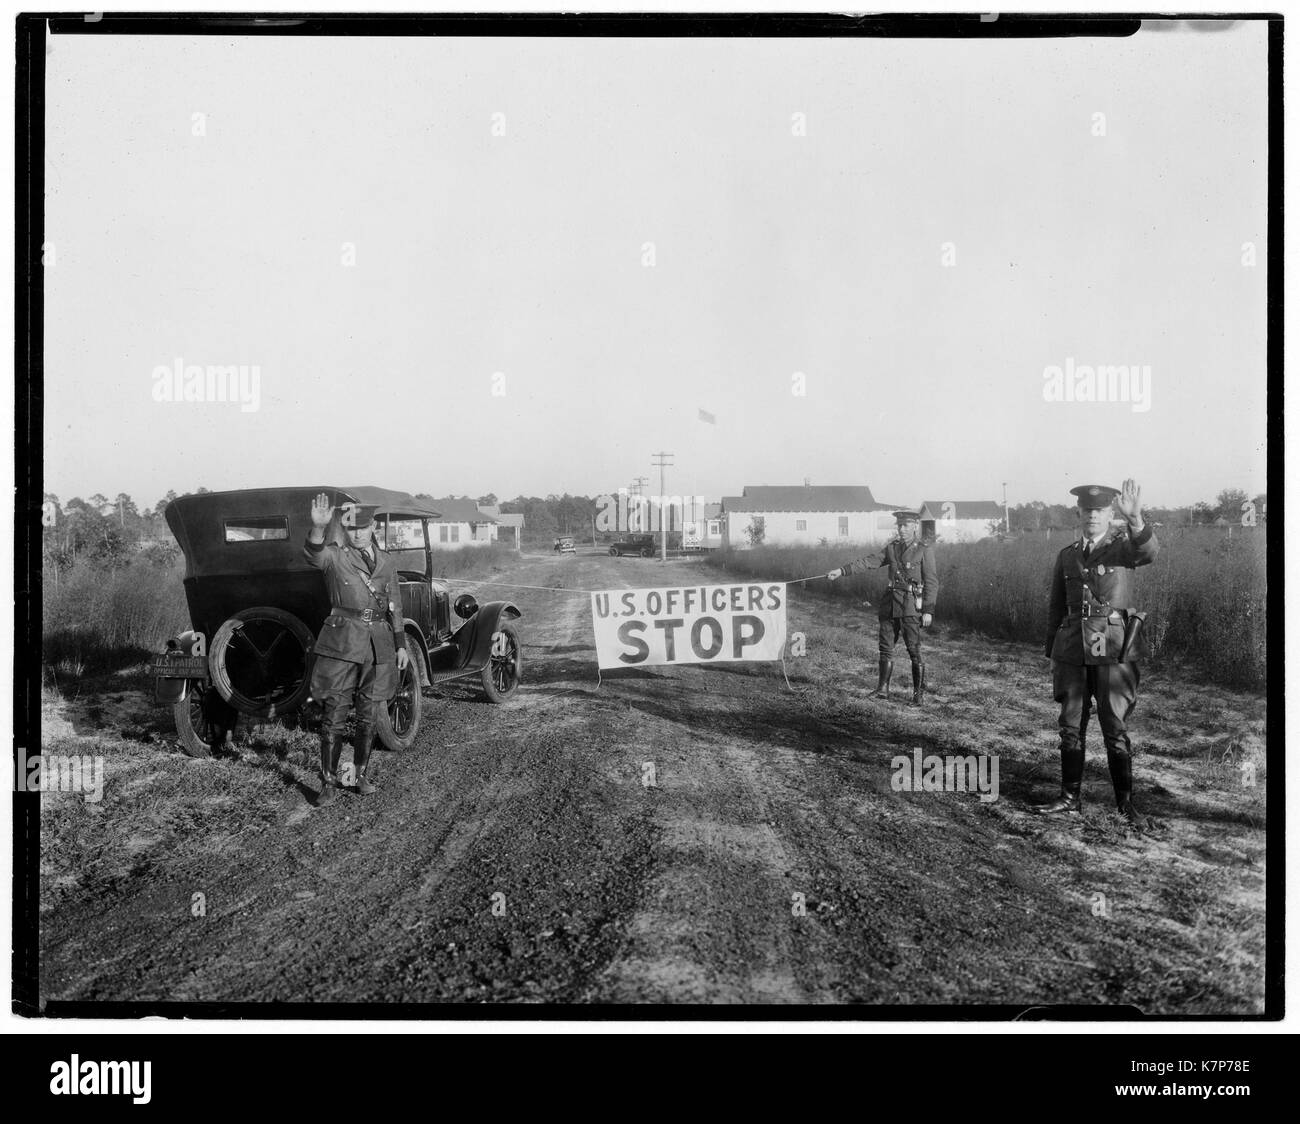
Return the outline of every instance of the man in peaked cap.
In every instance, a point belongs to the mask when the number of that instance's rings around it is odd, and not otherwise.
[[[1051,584],[1045,652],[1052,661],[1054,699],[1060,704],[1059,729],[1062,781],[1061,795],[1055,800],[1030,807],[1037,814],[1078,813],[1085,756],[1084,740],[1091,702],[1095,701],[1120,816],[1138,831],[1146,825],[1132,803],[1131,743],[1125,726],[1136,702],[1139,677],[1137,659],[1146,654],[1140,628],[1144,616],[1134,608],[1134,570],[1154,561],[1160,547],[1151,527],[1143,524],[1139,486],[1129,478],[1119,490],[1099,484],[1073,488],[1083,538],[1059,552]],[[1109,525],[1112,504],[1116,505],[1128,526],[1113,532]]]
[[[933,545],[920,539],[920,513],[910,509],[892,512],[897,524],[897,537],[886,545],[881,554],[858,559],[826,575],[833,581],[850,573],[888,567],[888,585],[878,610],[878,683],[873,695],[888,698],[893,665],[893,652],[901,632],[911,659],[913,691],[912,701],[916,706],[922,704],[925,682],[925,667],[921,656],[920,627],[930,627],[939,588]]]
[[[323,572],[332,608],[315,642],[311,692],[324,708],[320,756],[321,788],[315,802],[321,806],[333,800],[348,708],[355,698],[354,766],[357,790],[364,795],[375,791],[368,772],[377,708],[396,693],[398,674],[410,659],[405,644],[398,575],[394,561],[379,548],[374,536],[374,505],[347,504],[342,508],[340,520],[344,533],[344,543],[326,542],[326,530],[336,515],[327,493],[316,496],[311,509],[312,525],[304,550],[306,561]]]

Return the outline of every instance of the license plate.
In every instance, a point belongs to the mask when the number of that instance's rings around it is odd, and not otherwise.
[[[176,656],[168,654],[158,654],[153,657],[152,668],[154,676],[162,678],[197,678],[206,679],[208,675],[207,656]]]

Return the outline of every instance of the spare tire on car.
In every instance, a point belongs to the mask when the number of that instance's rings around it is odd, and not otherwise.
[[[306,699],[310,691],[311,654],[314,640],[311,630],[295,614],[270,606],[256,606],[241,610],[223,622],[214,637],[209,650],[209,667],[212,683],[221,698],[240,713],[255,718],[271,718],[296,711]]]

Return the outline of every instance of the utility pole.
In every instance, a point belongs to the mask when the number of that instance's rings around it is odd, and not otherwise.
[[[1009,537],[1010,533],[1009,518],[1009,510],[1007,502],[1007,483],[1003,481],[1004,496],[1003,500],[1004,512],[1004,537]]]
[[[635,495],[639,500],[643,497],[645,484],[648,483],[648,478],[643,476],[634,477],[629,490],[630,495]],[[635,506],[639,526],[646,514],[643,505],[638,502]],[[631,520],[629,516],[629,525],[624,531],[631,531]],[[644,531],[649,529],[648,523],[640,528]]]
[[[666,562],[667,520],[664,510],[666,496],[665,469],[674,463],[666,458],[673,457],[673,453],[659,452],[652,455],[657,459],[655,463],[661,470],[660,505],[661,541],[661,561]]]

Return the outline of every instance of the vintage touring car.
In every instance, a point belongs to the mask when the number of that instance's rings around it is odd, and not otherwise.
[[[656,546],[654,536],[649,534],[631,534],[612,543],[608,550],[611,556],[621,557],[628,554],[648,558],[654,555]]]
[[[478,675],[488,700],[501,703],[515,693],[521,673],[520,644],[514,620],[522,615],[511,602],[497,601],[479,605],[469,593],[452,599],[445,581],[436,579],[428,526],[440,513],[408,494],[369,486],[344,488],[317,485],[207,493],[182,497],[169,504],[164,514],[186,560],[184,584],[192,629],[168,640],[165,651],[154,657],[155,697],[172,706],[181,746],[192,756],[208,756],[243,716],[252,720],[296,715],[309,702],[312,648],[331,607],[322,574],[303,557],[313,498],[323,491],[339,509],[349,503],[376,505],[376,538],[397,560],[405,631],[411,657],[394,698],[380,710],[377,733],[385,746],[397,751],[413,745],[420,725],[422,686]]]

